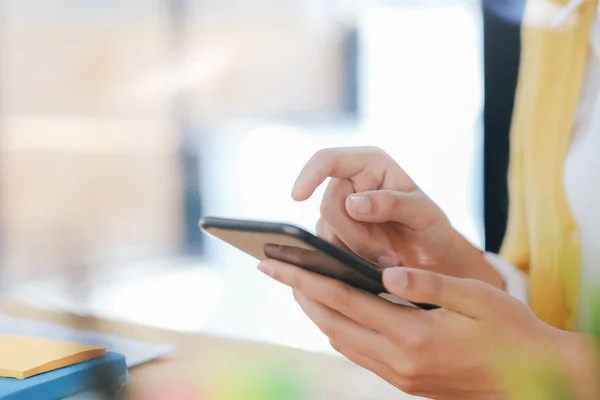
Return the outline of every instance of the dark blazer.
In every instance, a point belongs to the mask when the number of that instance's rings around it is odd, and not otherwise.
[[[505,234],[508,211],[507,171],[509,158],[509,133],[520,59],[520,28],[525,0],[482,0],[484,45],[484,86],[485,90],[484,105],[484,209],[485,247],[487,251],[498,252]]]

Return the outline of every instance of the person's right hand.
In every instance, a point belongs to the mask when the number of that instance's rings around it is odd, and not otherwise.
[[[292,197],[297,201],[305,201],[329,176],[331,178],[321,203],[321,216],[317,226],[317,235],[328,241],[347,248],[366,259],[383,267],[399,266],[403,265],[430,270],[448,275],[480,279],[498,287],[504,286],[502,280],[495,270],[485,261],[482,253],[466,241],[451,225],[443,211],[428,197],[390,156],[380,149],[371,147],[325,149],[318,152],[311,158],[299,174],[292,192]]]

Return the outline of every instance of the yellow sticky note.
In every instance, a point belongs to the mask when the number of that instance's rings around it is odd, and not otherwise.
[[[106,350],[98,347],[73,343],[12,335],[0,336],[0,377],[23,379],[46,372],[107,355]]]

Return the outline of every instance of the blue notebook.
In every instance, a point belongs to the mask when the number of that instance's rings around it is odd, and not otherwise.
[[[127,370],[125,358],[122,354],[108,352],[106,356],[45,373],[21,380],[10,378],[0,378],[0,400],[59,400],[90,389],[94,383],[92,376],[94,371],[109,366],[116,384],[120,386],[125,384],[127,377]]]

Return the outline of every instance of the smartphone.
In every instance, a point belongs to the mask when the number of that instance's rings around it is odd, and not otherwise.
[[[209,217],[204,217],[199,223],[200,227],[208,233],[259,260],[263,260],[268,258],[278,260],[332,278],[337,279],[357,288],[381,297],[396,304],[428,310],[440,308],[434,305],[409,302],[390,294],[385,288],[382,282],[382,268],[353,253],[332,244],[296,226],[284,223]]]

